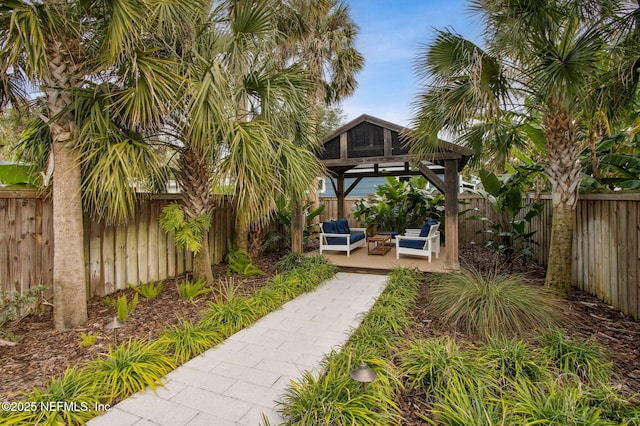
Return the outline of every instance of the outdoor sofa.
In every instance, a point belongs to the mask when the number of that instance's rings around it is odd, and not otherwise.
[[[352,250],[358,247],[363,247],[366,243],[366,228],[350,228],[346,218],[322,222],[320,225],[321,229],[320,238],[320,255],[326,250],[333,251],[345,251],[348,258]]]

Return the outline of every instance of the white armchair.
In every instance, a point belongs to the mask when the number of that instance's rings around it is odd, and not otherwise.
[[[440,234],[439,230],[440,222],[429,227],[427,232],[425,232],[426,224],[421,230],[415,229],[407,229],[404,236],[396,236],[396,258],[399,259],[400,254],[427,257],[430,263],[432,259],[432,252],[439,258],[440,246]]]

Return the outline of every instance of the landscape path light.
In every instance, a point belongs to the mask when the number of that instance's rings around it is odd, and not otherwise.
[[[355,381],[363,383],[364,392],[368,391],[367,390],[367,385],[371,382],[377,378],[377,373],[369,367],[366,363],[362,362],[359,367],[354,370],[350,373],[350,377]]]
[[[123,327],[125,324],[125,322],[121,321],[116,317],[118,316],[114,316],[114,320],[104,326],[105,330],[113,330],[114,342],[114,347],[117,347],[117,329]]]

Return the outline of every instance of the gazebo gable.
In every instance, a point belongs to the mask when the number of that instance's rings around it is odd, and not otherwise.
[[[361,164],[404,163],[417,163],[416,157],[409,153],[409,148],[406,143],[406,135],[410,133],[408,129],[390,122],[364,114],[335,130],[322,139],[323,149],[319,156],[327,168],[332,172]],[[441,140],[430,156],[424,159],[432,164],[443,166],[443,161],[449,159],[457,159],[460,171],[468,161],[472,154],[472,150]]]

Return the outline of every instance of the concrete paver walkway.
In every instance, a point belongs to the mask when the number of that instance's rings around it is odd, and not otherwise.
[[[91,426],[145,425],[192,426],[259,425],[263,412],[273,426],[283,421],[276,412],[276,401],[288,385],[291,379],[300,378],[303,370],[316,371],[325,354],[344,344],[385,287],[387,276],[339,273],[334,278],[324,283],[312,292],[304,294],[259,320],[254,325],[235,334],[222,343],[190,361],[167,375],[165,386],[157,388],[157,394],[150,390],[136,394],[118,404],[108,412],[90,421]]]

